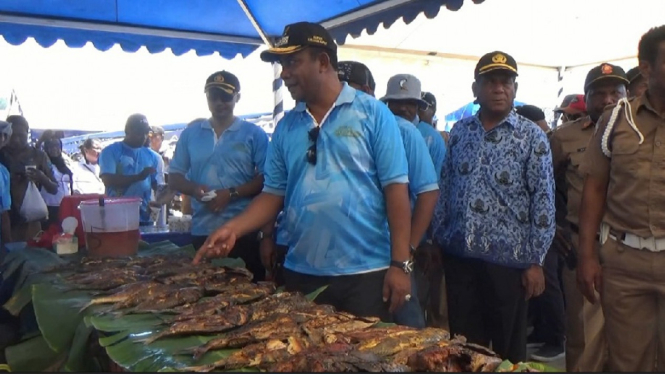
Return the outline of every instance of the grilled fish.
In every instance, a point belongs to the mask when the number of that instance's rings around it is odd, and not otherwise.
[[[167,294],[175,288],[175,287],[161,284],[159,284],[152,287],[138,291],[123,301],[116,303],[112,306],[111,310],[117,310],[130,308],[136,306],[145,300],[149,300],[153,298],[158,298],[163,296]]]
[[[390,356],[405,349],[412,348],[421,347],[434,344],[440,341],[447,341],[449,338],[449,333],[445,330],[433,328],[426,328],[402,334],[384,337],[378,341],[369,341],[363,342],[357,346],[357,350],[364,352],[370,352],[382,357]]]
[[[194,349],[194,357],[198,359],[204,354],[210,350],[214,350],[226,348],[238,348],[248,344],[255,343],[271,339],[282,339],[291,336],[300,332],[299,324],[311,319],[316,318],[327,311],[324,309],[320,309],[312,308],[311,312],[294,312],[287,314],[276,314],[272,317],[266,320],[248,324],[239,329],[212,340],[200,347]]]
[[[249,313],[233,313],[223,315],[203,316],[173,323],[166,329],[154,335],[142,340],[146,344],[150,344],[155,341],[162,338],[172,336],[195,334],[203,334],[224,332],[245,324],[249,319]]]
[[[133,308],[124,312],[123,314],[128,313],[143,313],[159,311],[187,303],[191,303],[200,299],[203,295],[203,289],[196,287],[187,287],[185,288],[171,289],[166,292],[161,294],[157,297],[145,300],[137,305]]]
[[[307,338],[303,335],[295,335],[282,339],[274,339],[246,346],[227,357],[208,365],[185,368],[182,370],[198,372],[207,372],[216,369],[230,370],[242,368],[255,367],[261,365],[265,365],[289,359],[292,356],[304,350],[310,344]]]
[[[103,296],[97,297],[93,299],[88,303],[82,307],[81,311],[84,310],[93,305],[115,303],[121,302],[127,299],[136,293],[146,289],[156,287],[160,284],[153,282],[135,282],[137,283],[132,283],[119,287],[115,288],[107,294],[109,296]]]

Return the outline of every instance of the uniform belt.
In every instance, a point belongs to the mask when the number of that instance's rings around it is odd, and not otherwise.
[[[621,233],[613,229],[610,229],[609,237],[616,241],[620,242],[629,247],[640,250],[646,250],[652,252],[660,252],[665,251],[665,238],[657,238],[653,237],[647,238],[643,238],[633,234],[629,233]]]

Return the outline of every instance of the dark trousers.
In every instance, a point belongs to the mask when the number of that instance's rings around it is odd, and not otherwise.
[[[560,270],[563,265],[563,260],[556,251],[550,250],[546,256],[543,268],[545,280],[545,290],[541,295],[529,301],[529,312],[533,313],[534,321],[534,329],[532,333],[534,341],[542,342],[546,344],[562,348],[564,347],[565,339],[565,312],[564,297],[560,280]]]
[[[526,360],[526,328],[527,306],[524,289],[522,285],[522,270],[497,265],[478,260],[448,255],[444,257],[444,268],[446,283],[450,331],[451,335],[458,334],[465,336],[470,342],[488,347],[492,343],[492,349],[502,358],[516,363]]]
[[[309,294],[324,286],[328,286],[314,301],[319,304],[326,304],[334,306],[337,310],[347,312],[359,316],[368,317],[372,316],[380,318],[383,322],[392,322],[392,317],[388,311],[389,304],[382,301],[382,293],[384,281],[387,270],[383,270],[360,274],[336,276],[317,276],[295,272],[285,268],[284,273],[285,287],[287,291]]]
[[[277,286],[280,287],[285,285],[284,272],[284,264],[286,255],[288,251],[288,246],[276,245],[275,253],[275,267],[273,270],[273,279]]]
[[[247,268],[254,276],[252,281],[259,282],[265,280],[265,273],[266,271],[262,264],[260,258],[259,243],[256,233],[251,233],[249,234],[237,239],[234,247],[229,254],[229,258],[241,258],[245,263]],[[207,238],[206,236],[192,236],[192,244],[197,251],[205,242]]]

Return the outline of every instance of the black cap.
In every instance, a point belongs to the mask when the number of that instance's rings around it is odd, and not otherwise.
[[[480,58],[476,66],[474,74],[476,79],[481,75],[494,71],[501,70],[506,71],[516,76],[518,76],[516,60],[511,56],[503,52],[495,51],[486,54]]]
[[[214,73],[207,78],[206,83],[204,88],[204,92],[206,92],[210,89],[217,89],[229,95],[233,95],[240,92],[240,84],[238,78],[233,74],[229,72],[225,71],[220,71],[215,73]]]
[[[545,114],[540,108],[533,105],[523,105],[515,108],[517,113],[518,114],[534,122],[540,121],[541,120],[545,120]]]
[[[142,114],[131,114],[133,115],[129,116],[126,122],[125,128],[126,130],[132,128],[137,127],[140,125],[146,125],[149,129],[150,125],[149,124],[146,116]]]
[[[593,84],[599,81],[605,80],[612,79],[619,81],[626,84],[630,83],[624,71],[621,67],[607,63],[603,63],[591,69],[588,73],[585,82],[584,88],[585,94]]]
[[[362,86],[367,85],[372,90],[374,90],[376,85],[371,72],[366,65],[355,61],[342,61],[338,63],[338,76],[340,81],[357,84]]]
[[[266,62],[273,62],[278,61],[280,56],[295,53],[307,47],[317,47],[324,48],[332,52],[336,55],[337,51],[337,46],[332,37],[324,27],[316,23],[304,22],[299,22],[286,26],[281,37],[272,48],[261,53],[260,58]]]
[[[421,94],[421,98],[429,105],[435,108],[436,108],[436,100],[435,96],[431,93],[430,92],[422,91]]]
[[[627,79],[628,79],[630,84],[634,83],[634,82],[643,77],[640,72],[639,67],[635,67],[631,69],[626,73]]]

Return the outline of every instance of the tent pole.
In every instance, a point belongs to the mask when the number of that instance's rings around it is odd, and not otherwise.
[[[273,79],[272,86],[274,99],[273,118],[272,128],[274,129],[279,121],[284,115],[282,91],[283,83],[281,77],[281,65],[278,63],[273,63]],[[265,32],[258,23],[244,0],[236,0],[264,42],[268,47],[272,47],[273,43]]]
[[[561,103],[561,98],[564,88],[564,83],[563,82],[566,69],[566,66],[562,66],[557,69],[558,73],[558,82],[559,88],[557,94],[557,103]],[[555,113],[552,124],[551,125],[552,128],[556,128],[558,121],[558,120],[561,115],[560,113]]]

